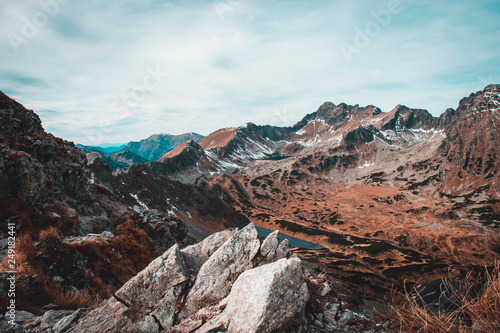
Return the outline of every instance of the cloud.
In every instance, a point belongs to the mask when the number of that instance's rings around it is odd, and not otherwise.
[[[377,23],[376,15],[388,11],[390,1],[280,1],[266,2],[259,0],[223,1],[121,1],[115,0],[60,3],[56,13],[15,51],[9,39],[13,33],[23,37],[23,25],[44,10],[37,1],[19,0],[5,5],[0,19],[0,88],[40,114],[46,129],[67,139],[82,143],[123,142],[140,139],[159,132],[179,133],[192,131],[207,134],[223,126],[238,126],[247,122],[291,125],[326,101],[365,105],[374,104],[388,111],[398,104],[428,109],[436,116],[485,83],[500,82],[498,60],[500,53],[500,6],[494,1],[465,2],[400,0],[397,14],[390,14],[389,24],[380,24],[380,29],[348,62],[341,48],[342,43],[354,45],[356,34]],[[152,90],[153,82],[147,79],[151,69],[169,73]],[[54,115],[43,110],[58,111]]]

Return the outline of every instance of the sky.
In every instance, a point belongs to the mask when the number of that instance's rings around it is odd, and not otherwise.
[[[496,0],[455,1],[413,0],[272,1],[254,0],[191,1],[133,0],[0,0],[0,90],[37,113],[47,131],[67,140],[89,145],[136,141],[157,133],[176,133],[195,132],[206,135],[219,128],[243,125],[248,122],[281,126],[290,126],[318,108],[323,102],[374,105],[387,112],[399,104],[426,109],[437,117],[449,107],[456,108],[460,99],[493,83],[500,83],[500,2]]]

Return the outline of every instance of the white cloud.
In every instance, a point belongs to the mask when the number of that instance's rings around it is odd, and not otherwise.
[[[341,43],[353,43],[357,27],[362,30],[374,19],[372,11],[386,10],[388,1],[320,1],[316,2],[286,1],[269,2],[248,0],[219,2],[191,1],[70,1],[15,53],[7,37],[13,32],[22,35],[23,17],[31,18],[42,9],[37,2],[24,0],[5,3],[0,23],[0,58],[0,88],[34,110],[55,110],[57,114],[40,113],[46,129],[66,139],[84,143],[91,141],[122,142],[139,139],[160,132],[178,133],[192,131],[206,134],[223,126],[238,126],[250,121],[263,124],[275,122],[277,113],[291,124],[327,101],[377,105],[387,112],[399,103],[426,109],[437,115],[452,106],[486,80],[498,79],[500,72],[498,67],[500,22],[498,5],[490,1],[467,3],[401,0],[401,12],[391,16],[390,23],[348,62],[341,51]],[[113,112],[112,103],[123,103],[123,96],[141,85],[149,69],[159,66],[170,73],[157,88],[150,91],[137,107],[127,107],[126,112]],[[220,3],[233,7],[221,14]]]

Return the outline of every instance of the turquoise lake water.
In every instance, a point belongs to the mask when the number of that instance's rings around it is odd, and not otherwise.
[[[291,247],[299,247],[313,249],[319,249],[324,248],[320,245],[316,244],[302,240],[289,236],[288,236],[281,233],[280,232],[279,237],[280,242],[284,240],[284,239],[288,239],[289,242]],[[256,227],[259,236],[263,236],[266,237],[273,232],[273,230],[269,230],[264,228]]]

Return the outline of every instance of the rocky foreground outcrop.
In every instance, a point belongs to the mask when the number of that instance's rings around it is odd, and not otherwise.
[[[302,261],[290,253],[287,239],[279,244],[278,232],[269,235],[262,243],[253,223],[240,230],[228,230],[214,234],[197,244],[182,249],[177,245],[173,246],[125,284],[108,300],[101,306],[91,311],[81,309],[52,323],[51,327],[40,317],[24,329],[30,332],[217,332],[300,332],[305,330],[305,310],[309,295],[308,289],[303,277]]]

